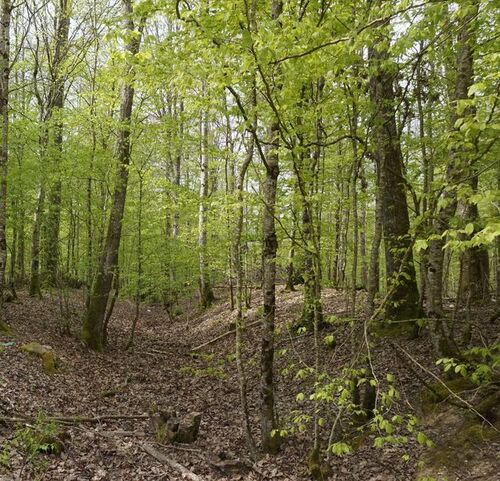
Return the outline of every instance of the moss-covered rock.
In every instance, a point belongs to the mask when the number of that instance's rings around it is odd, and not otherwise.
[[[41,344],[36,342],[31,342],[21,346],[21,350],[31,355],[35,355],[41,359],[42,363],[43,370],[48,374],[52,374],[57,372],[57,358],[55,353],[51,347],[46,345]]]

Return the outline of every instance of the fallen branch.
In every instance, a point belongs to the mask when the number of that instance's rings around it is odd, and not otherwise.
[[[235,328],[234,330],[228,331],[223,334],[204,343],[191,349],[191,351],[196,351],[202,349],[202,348],[214,343],[223,338],[232,334],[233,334],[237,333],[236,332]],[[261,319],[259,319],[249,324],[245,325],[245,328],[251,327],[258,324],[261,324]]]
[[[176,461],[170,458],[164,454],[147,444],[141,444],[140,447],[148,454],[163,464],[167,465],[181,473],[183,479],[188,479],[192,481],[204,481],[200,477]]]
[[[139,415],[104,415],[92,417],[80,416],[48,416],[44,417],[44,420],[70,424],[91,423],[99,423],[104,421],[130,419],[149,419],[149,414],[141,414]],[[7,416],[0,416],[0,422],[11,422],[15,423],[18,422],[22,423],[27,422],[34,422],[37,418],[33,416],[15,416],[11,417]]]
[[[163,351],[163,350],[154,349],[150,349],[146,351],[133,351],[138,354],[153,355],[160,355],[171,356],[172,354],[172,352]]]

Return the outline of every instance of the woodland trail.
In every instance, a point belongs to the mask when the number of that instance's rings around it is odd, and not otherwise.
[[[282,452],[276,457],[266,457],[254,464],[249,460],[241,437],[236,366],[232,358],[234,336],[225,336],[193,355],[190,349],[231,329],[233,317],[226,302],[220,302],[201,315],[188,309],[173,322],[169,320],[164,310],[157,306],[143,306],[133,351],[124,351],[133,315],[131,303],[123,300],[117,304],[111,327],[109,352],[101,354],[88,351],[76,337],[64,336],[58,332],[59,307],[56,299],[33,300],[21,292],[20,301],[7,305],[9,318],[16,331],[14,338],[2,336],[0,340],[5,343],[0,354],[0,416],[35,416],[39,414],[89,417],[124,416],[119,419],[102,419],[97,422],[67,425],[68,436],[63,454],[42,456],[46,464],[41,479],[91,481],[114,480],[183,480],[181,473],[157,461],[143,449],[145,441],[204,480],[309,480],[303,454],[307,449],[311,433],[297,433],[286,438]],[[405,462],[401,458],[406,452],[421,453],[422,449],[412,442],[405,446],[391,445],[383,449],[374,449],[369,439],[361,439],[355,454],[333,459],[332,480],[399,481],[416,479],[416,460]],[[289,416],[301,406],[296,399],[297,393],[307,388],[307,381],[283,373],[290,363],[312,364],[312,338],[306,335],[298,336],[288,330],[300,309],[301,293],[280,293],[278,308],[278,347],[290,350],[286,365],[281,357],[277,361],[277,398],[281,412]],[[150,432],[148,420],[143,419],[153,405],[176,408],[182,412],[199,411],[203,413],[199,439],[192,445],[159,446]],[[389,365],[397,374],[403,404],[416,412],[419,386],[413,374],[387,345],[377,352],[377,368],[382,372]],[[254,428],[258,428],[257,412],[258,394],[258,326],[247,329],[250,405]],[[18,348],[23,343],[33,341],[50,345],[61,359],[61,370],[50,376],[42,371],[39,360],[30,358]],[[325,363],[333,370],[350,356],[350,346],[340,344],[333,350],[322,348]],[[326,315],[342,315],[345,298],[340,291],[324,290]],[[405,340],[399,344],[410,349],[423,364],[428,362],[425,343]],[[77,332],[79,315],[82,311],[81,293],[73,293],[70,304],[72,311],[72,331]],[[9,469],[0,466],[0,480],[9,479],[21,470],[21,456],[14,454]],[[13,437],[13,425],[0,422],[0,445]],[[487,456],[490,461],[499,445],[491,442]],[[495,464],[488,477],[473,478],[494,481]]]

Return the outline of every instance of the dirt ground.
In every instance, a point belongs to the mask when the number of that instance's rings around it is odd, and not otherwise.
[[[42,300],[30,298],[21,291],[18,301],[7,304],[7,320],[14,331],[13,335],[0,334],[0,458],[0,480],[100,481],[183,480],[180,471],[160,462],[144,451],[144,445],[152,446],[204,480],[285,480],[294,481],[310,479],[307,470],[307,453],[311,445],[312,428],[285,436],[280,454],[251,461],[242,438],[237,371],[234,359],[234,335],[228,335],[199,350],[200,355],[192,356],[191,349],[232,329],[234,317],[226,300],[220,300],[210,309],[202,313],[186,305],[183,313],[172,320],[160,306],[142,306],[133,349],[125,351],[134,312],[134,305],[127,300],[118,301],[111,323],[108,350],[104,353],[89,352],[78,339],[78,329],[84,307],[82,293],[75,291],[70,295],[70,335],[61,333],[61,317],[58,298],[47,295]],[[492,481],[498,478],[500,445],[498,437],[472,447],[479,461],[448,469],[443,474],[421,464],[427,451],[412,439],[405,445],[388,444],[381,448],[373,447],[374,433],[357,439],[354,452],[341,457],[331,456],[331,480],[360,481],[407,481],[422,476],[434,476],[438,479]],[[276,403],[281,425],[287,426],[291,418],[313,406],[308,400],[297,400],[297,393],[309,391],[312,381],[297,378],[296,373],[301,366],[311,366],[315,363],[313,336],[296,332],[292,328],[301,311],[301,292],[279,292],[277,322],[279,330],[276,341],[278,354],[276,364]],[[96,419],[91,422],[72,423],[65,426],[64,450],[59,454],[38,454],[30,461],[15,440],[25,423],[17,424],[6,418],[48,416],[83,416]],[[419,401],[422,386],[409,360],[404,361],[390,343],[378,342],[372,348],[373,369],[382,378],[393,373],[400,397],[393,412],[420,414]],[[200,433],[195,443],[187,445],[159,445],[153,436],[147,416],[152,406],[177,409],[181,413],[202,412]],[[353,345],[349,342],[349,323],[335,322],[320,335],[335,337],[334,349],[321,341],[319,352],[321,367],[332,376],[339,375],[352,356]],[[258,440],[259,368],[259,325],[246,329],[245,340],[250,408],[254,434]],[[436,372],[428,336],[424,333],[417,339],[398,338],[395,342],[428,370]],[[51,346],[60,361],[57,374],[45,374],[39,359],[23,352],[19,347],[29,341]],[[324,289],[325,317],[345,315],[345,295],[340,290]],[[326,421],[322,437],[326,439],[337,412],[334,405],[321,407]],[[259,295],[255,294],[248,316],[249,323],[258,316]],[[426,426],[428,438],[442,439],[438,424]],[[491,326],[482,335],[492,337],[499,328]]]

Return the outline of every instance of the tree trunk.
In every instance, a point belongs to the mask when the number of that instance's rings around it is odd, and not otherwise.
[[[243,353],[244,349],[243,342],[243,331],[244,327],[243,316],[244,284],[244,276],[242,250],[242,244],[241,240],[243,231],[244,217],[243,192],[245,175],[253,157],[254,147],[254,139],[251,137],[246,157],[242,165],[238,174],[236,185],[236,195],[237,209],[232,251],[233,257],[232,265],[233,271],[233,276],[236,280],[236,327],[235,346],[236,360],[239,380],[240,400],[243,416],[243,430],[246,443],[252,455],[255,455],[255,443],[252,435],[247,395],[247,380],[244,368]],[[256,123],[254,120],[254,125],[256,129]],[[253,96],[255,100],[255,94]]]
[[[274,359],[274,339],[276,298],[275,293],[276,271],[276,258],[278,245],[275,226],[275,213],[277,186],[277,181],[279,173],[278,143],[279,127],[274,123],[270,128],[270,135],[272,146],[267,156],[266,175],[263,186],[264,208],[262,213],[263,221],[263,279],[262,283],[263,299],[263,323],[261,353],[261,393],[262,397],[261,412],[261,426],[262,446],[263,452],[276,452],[279,448],[279,436],[273,436],[272,432],[275,427],[273,369]]]
[[[106,239],[96,275],[85,319],[82,328],[82,340],[91,348],[99,351],[103,349],[103,324],[113,280],[113,276],[117,269],[123,216],[125,204],[128,180],[128,175],[131,152],[130,140],[131,128],[131,121],[134,93],[133,79],[134,71],[133,64],[128,64],[124,75],[125,81],[122,91],[120,114],[120,126],[118,134],[117,151],[118,169],[116,175],[115,186]],[[139,35],[134,34],[135,28],[132,16],[133,11],[131,0],[123,0],[126,17],[126,28],[129,34],[130,38],[125,50],[134,57],[139,52],[143,23],[139,28]]]
[[[137,269],[136,276],[137,274],[135,300],[135,313],[128,342],[126,346],[126,350],[130,349],[133,345],[135,337],[137,323],[139,319],[142,290],[143,262],[143,248],[142,235],[143,213],[143,171],[138,171],[139,181],[138,209],[137,226]]]
[[[302,322],[304,326],[317,328],[322,324],[323,318],[321,295],[321,264],[319,207],[316,199],[318,192],[318,182],[321,154],[322,131],[321,126],[321,113],[316,119],[315,131],[317,145],[311,153],[308,148],[296,158],[300,163],[295,167],[299,190],[301,195],[303,214],[302,219],[303,241],[305,245],[304,256],[304,303],[302,317]],[[311,85],[312,99],[318,102],[321,97],[324,85],[324,79],[319,79],[315,87]],[[299,144],[304,142],[299,134]]]
[[[200,182],[200,191],[198,225],[199,271],[199,280],[200,304],[203,309],[210,307],[215,299],[211,285],[207,262],[207,230],[206,226],[207,210],[207,203],[209,192],[209,155],[208,151],[209,147],[209,129],[208,112],[203,112],[201,120],[201,146],[200,167],[201,171]]]
[[[350,120],[350,129],[353,158],[353,165],[351,177],[351,205],[353,229],[353,255],[351,273],[351,285],[350,308],[349,310],[352,317],[355,317],[356,309],[357,280],[358,264],[359,231],[358,218],[358,206],[357,183],[360,161],[358,154],[358,145],[356,140],[358,124],[358,116],[356,102],[353,98],[353,110],[352,117]]]
[[[261,344],[261,407],[260,411],[261,425],[261,448],[266,453],[274,453],[278,451],[280,446],[280,436],[273,432],[276,426],[274,395],[274,346],[276,299],[276,260],[278,245],[275,224],[277,185],[279,173],[279,126],[276,119],[269,127],[269,135],[271,146],[266,157],[265,176],[263,187],[264,207],[262,214],[262,227],[263,235],[262,260],[263,322]],[[273,20],[277,21],[283,9],[283,4],[281,0],[272,0],[271,15]]]
[[[46,220],[46,231],[44,251],[44,271],[45,280],[50,287],[58,285],[59,257],[60,252],[59,239],[61,208],[62,182],[60,173],[63,145],[61,112],[64,106],[65,90],[65,74],[62,70],[62,64],[67,53],[70,19],[69,14],[70,2],[66,0],[59,1],[55,43],[51,68],[51,80],[45,122],[50,122],[56,117],[53,129],[53,151],[50,149],[55,178],[55,180],[48,193],[48,210]],[[50,147],[50,127],[47,126],[48,139]]]
[[[375,297],[379,290],[380,278],[380,263],[379,259],[380,255],[380,245],[382,238],[382,234],[383,228],[382,224],[383,202],[381,194],[380,171],[379,165],[377,165],[377,189],[375,210],[374,231],[370,255],[367,292],[367,308],[370,315],[374,312]]]
[[[1,130],[2,136],[0,147],[0,322],[3,322],[3,295],[5,287],[5,277],[7,258],[6,223],[7,187],[8,157],[9,109],[9,88],[10,66],[10,26],[12,6],[10,0],[3,0],[0,15],[0,117],[2,124]]]
[[[367,254],[366,242],[367,236],[367,184],[362,161],[364,159],[360,159],[360,177],[362,197],[361,201],[362,205],[361,209],[361,219],[360,242],[361,271],[361,277],[362,287],[367,290],[368,286],[368,277]]]
[[[31,254],[31,271],[29,292],[30,296],[41,296],[40,264],[40,241],[44,207],[45,201],[45,189],[42,181],[37,201],[37,206],[35,212],[35,218],[33,226]]]
[[[473,51],[475,43],[475,31],[474,20],[477,14],[478,2],[474,0],[463,18],[463,24],[459,30],[457,50],[455,91],[453,97],[453,108],[450,121],[452,133],[457,136],[461,135],[456,126],[458,119],[473,116],[475,112],[472,106],[459,115],[457,108],[458,101],[468,98],[468,91],[473,82],[474,73],[473,66]],[[471,175],[470,162],[470,149],[464,148],[452,148],[449,153],[449,158],[446,174],[446,186],[442,195],[446,202],[444,207],[439,210],[436,214],[433,227],[434,234],[441,236],[449,227],[450,220],[455,214],[458,202],[455,188],[469,176],[472,189],[477,185],[477,176]],[[462,256],[461,263],[462,280],[459,287],[460,291],[467,287],[473,288],[474,297],[479,298],[487,297],[487,267],[487,252],[480,249],[474,249]],[[428,277],[429,285],[429,311],[442,316],[443,286],[443,271],[445,238],[431,240],[429,251]],[[477,206],[470,208],[466,208],[464,219],[468,222],[477,218]]]
[[[394,76],[384,64],[389,60],[389,53],[379,44],[370,48],[369,58],[376,71],[370,80],[370,96],[375,109],[373,132],[373,142],[380,171],[379,180],[379,192],[383,205],[382,218],[388,288],[391,294],[386,305],[385,318],[397,320],[417,318],[419,314],[419,298],[412,252],[412,243],[409,232],[410,227],[403,171],[403,161],[399,137],[396,126],[395,97],[393,85]]]

